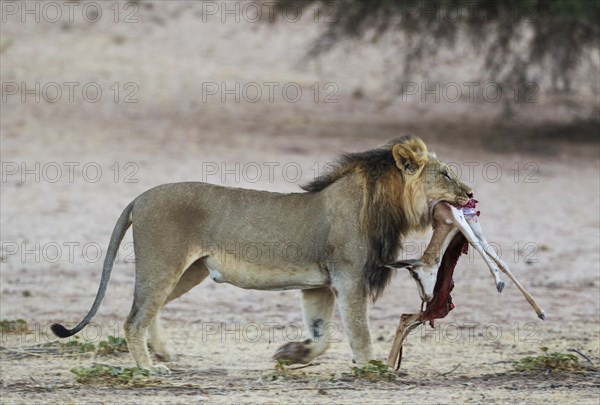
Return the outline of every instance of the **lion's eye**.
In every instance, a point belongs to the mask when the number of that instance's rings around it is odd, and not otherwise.
[[[448,172],[447,171],[443,171],[445,172],[442,172],[442,174],[447,180],[451,180],[451,177],[450,177]]]

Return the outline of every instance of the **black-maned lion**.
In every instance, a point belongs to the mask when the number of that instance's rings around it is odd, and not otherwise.
[[[156,356],[166,362],[173,358],[160,332],[159,311],[164,305],[185,293],[209,276],[217,283],[229,283],[245,289],[271,290],[302,289],[303,314],[311,339],[284,344],[275,354],[275,358],[291,363],[308,363],[327,349],[328,343],[323,340],[324,328],[331,320],[334,305],[337,301],[354,359],[359,364],[374,358],[368,322],[369,301],[378,297],[390,280],[392,270],[382,266],[397,259],[403,236],[414,230],[423,230],[431,223],[430,208],[435,202],[442,200],[461,205],[473,194],[470,187],[460,182],[448,167],[428,152],[424,143],[417,137],[403,136],[375,150],[344,155],[332,170],[304,187],[305,192],[286,194],[225,187],[197,182],[165,184],[146,191],[127,206],[118,220],[111,237],[96,298],[90,311],[76,327],[70,330],[55,323],[51,328],[58,337],[68,337],[80,331],[96,313],[105,294],[119,245],[128,227],[132,224],[136,259],[136,277],[133,305],[125,323],[125,333],[130,351],[138,366],[156,372],[169,372],[165,365],[154,365],[149,355],[147,337]]]

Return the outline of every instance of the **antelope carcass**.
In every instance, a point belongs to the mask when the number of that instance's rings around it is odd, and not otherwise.
[[[507,264],[499,258],[493,249],[489,245],[482,232],[478,219],[479,213],[475,209],[476,200],[472,199],[464,206],[459,209],[445,202],[437,203],[433,208],[433,223],[434,231],[431,239],[422,257],[418,260],[401,261],[387,265],[391,268],[407,268],[416,281],[422,301],[422,307],[420,312],[415,314],[402,314],[388,359],[388,365],[397,369],[401,366],[402,343],[411,330],[428,320],[433,327],[434,320],[445,317],[454,307],[450,294],[454,285],[452,276],[458,259],[462,253],[466,253],[469,244],[481,255],[489,268],[494,280],[497,291],[501,292],[504,287],[504,282],[500,279],[499,270],[506,274],[515,284],[535,311],[540,319],[545,320],[544,312],[532,297],[512,274]],[[427,305],[423,311],[423,304]]]

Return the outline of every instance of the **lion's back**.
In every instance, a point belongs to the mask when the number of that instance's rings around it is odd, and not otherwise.
[[[187,229],[206,235],[213,241],[251,241],[267,243],[304,243],[308,240],[321,240],[327,231],[327,218],[325,202],[318,194],[305,192],[285,194],[266,191],[227,187],[199,182],[164,184],[148,190],[137,198],[133,211],[134,226],[144,226],[149,225],[156,229],[157,222],[170,228]]]

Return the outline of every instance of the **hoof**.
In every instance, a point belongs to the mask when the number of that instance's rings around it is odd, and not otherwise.
[[[504,281],[499,281],[496,286],[497,288],[498,293],[501,293],[503,290],[505,286],[505,285]]]
[[[273,356],[273,359],[281,362],[285,362],[287,365],[296,364],[307,364],[313,359],[309,357],[311,351],[307,344],[303,342],[289,342],[279,348]]]
[[[150,374],[155,375],[170,375],[171,373],[170,369],[166,366],[162,364],[157,364],[149,368]]]
[[[545,319],[545,314],[542,310],[542,312],[538,314],[538,318],[544,321]]]

